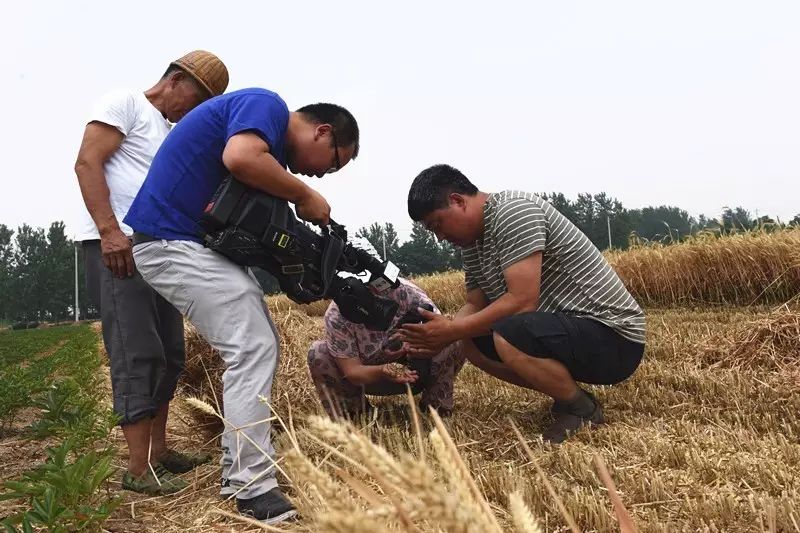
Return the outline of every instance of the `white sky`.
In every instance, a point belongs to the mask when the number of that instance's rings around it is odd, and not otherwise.
[[[134,2],[51,1],[6,3],[0,26],[0,85],[4,101],[0,139],[3,190],[0,223],[15,227],[24,222],[42,227],[61,219],[73,233],[82,204],[72,167],[91,102],[108,90],[123,87],[146,89],[156,81],[171,60],[196,47],[213,51],[225,61],[232,75],[229,90],[259,85],[280,93],[292,109],[320,100],[346,105],[358,119],[362,133],[362,155],[341,172],[314,184],[333,205],[332,218],[354,229],[375,221],[393,221],[405,239],[411,224],[406,213],[406,190],[417,173],[432,163],[447,162],[461,169],[483,190],[561,191],[573,198],[580,192],[608,192],[629,207],[669,204],[716,217],[726,204],[788,219],[800,211],[800,2],[667,1],[402,2],[296,1],[270,2],[142,1]]]

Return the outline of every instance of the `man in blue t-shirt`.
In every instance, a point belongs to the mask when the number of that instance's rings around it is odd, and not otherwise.
[[[277,332],[263,300],[263,291],[249,271],[201,245],[199,220],[221,182],[230,175],[247,185],[294,203],[299,217],[321,225],[329,223],[330,207],[324,198],[291,173],[320,177],[339,170],[359,154],[359,132],[357,122],[348,110],[333,104],[313,104],[291,113],[282,99],[271,91],[255,88],[236,91],[209,100],[185,116],[170,133],[155,156],[146,179],[124,221],[134,229],[134,260],[143,278],[190,321],[209,344],[220,352],[226,367],[223,377],[223,401],[227,428],[222,437],[223,456],[222,495],[236,497],[239,511],[269,523],[281,522],[296,513],[277,485],[268,421],[269,409],[259,398],[269,398],[279,353]]]

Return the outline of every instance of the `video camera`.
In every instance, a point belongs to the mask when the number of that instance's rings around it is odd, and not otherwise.
[[[399,306],[395,301],[374,295],[368,287],[381,291],[398,287],[399,269],[389,261],[382,263],[367,252],[348,244],[346,229],[331,220],[320,235],[298,220],[286,201],[250,188],[231,177],[222,183],[205,211],[201,221],[205,246],[227,257],[239,265],[263,268],[276,278],[282,291],[292,300],[303,304],[330,297],[337,303],[343,318],[373,330],[388,330]],[[371,275],[366,284],[355,277],[344,279],[338,276],[339,271],[360,274],[366,271]]]

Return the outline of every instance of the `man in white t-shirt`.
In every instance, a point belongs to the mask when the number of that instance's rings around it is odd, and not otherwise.
[[[129,463],[122,482],[123,488],[150,494],[169,494],[187,485],[176,476],[207,460],[207,456],[181,453],[166,447],[166,428],[168,407],[184,365],[183,316],[151,288],[135,270],[130,237],[133,232],[123,221],[146,176],[154,156],[174,123],[203,101],[223,93],[228,85],[228,70],[215,55],[198,49],[171,63],[161,79],[147,91],[115,91],[102,98],[89,116],[75,167],[76,174],[87,210],[78,240],[82,241],[89,295],[101,314],[104,343],[110,362],[114,412],[118,415],[129,450]]]

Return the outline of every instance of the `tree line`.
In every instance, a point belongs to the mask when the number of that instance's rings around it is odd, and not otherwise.
[[[0,223],[0,321],[8,323],[18,321],[58,321],[74,317],[75,244],[66,236],[63,221],[51,223],[47,230],[24,224],[15,231]],[[626,249],[635,241],[676,242],[701,231],[711,231],[721,234],[762,228],[769,231],[791,225],[800,227],[800,213],[787,223],[765,216],[754,216],[742,207],[726,208],[716,217],[699,216],[695,218],[679,207],[662,205],[633,209],[625,208],[619,200],[604,193],[579,195],[573,200],[560,193],[541,193],[543,197],[583,231],[598,248]],[[413,276],[462,268],[460,251],[446,242],[440,242],[419,223],[414,223],[408,240],[401,243],[395,225],[376,222],[355,231],[355,235],[366,238],[383,257],[387,257],[400,267],[402,275]],[[78,245],[79,312],[81,317],[95,317],[98,313],[87,300],[83,266],[82,251]],[[257,275],[267,293],[278,292],[277,282],[263,271]]]
[[[540,193],[540,195],[572,222],[600,249],[627,249],[635,242],[677,242],[698,232],[709,231],[720,234],[757,229],[773,230],[790,225],[800,226],[800,213],[787,223],[780,222],[768,216],[753,217],[744,207],[724,208],[718,217],[692,217],[686,210],[673,206],[651,206],[638,209],[626,209],[618,199],[610,197],[605,193],[593,194],[579,194],[576,200],[571,200],[561,193]],[[414,223],[410,239],[401,244],[394,226],[390,223],[376,223],[357,230],[356,235],[366,238],[382,255],[385,246],[387,257],[397,264],[406,275],[417,275],[462,268],[459,251],[446,242],[440,242],[419,223]]]
[[[32,321],[46,321],[51,322],[65,320],[74,317],[75,246],[73,240],[66,236],[64,222],[58,221],[52,223],[47,230],[23,224],[15,231],[0,223],[0,321],[7,322]],[[78,247],[80,315],[84,318],[97,312],[88,305],[84,280],[82,252]]]

